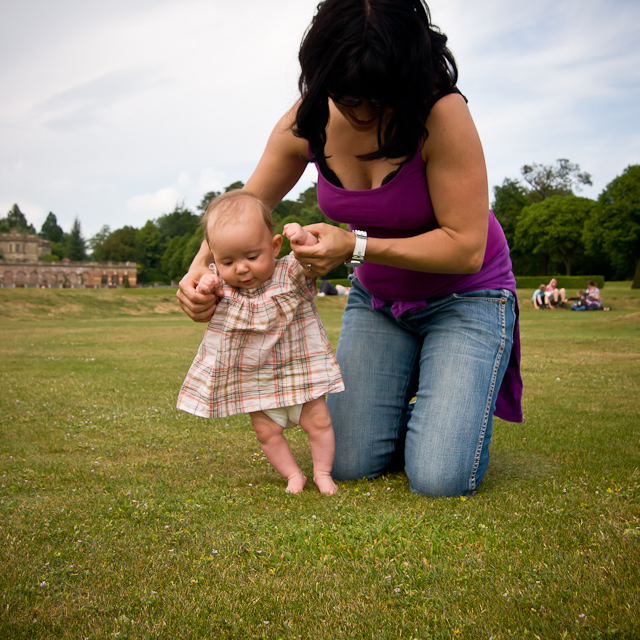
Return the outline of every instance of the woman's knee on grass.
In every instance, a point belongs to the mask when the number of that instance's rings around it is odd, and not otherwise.
[[[473,482],[468,472],[458,471],[454,468],[427,469],[423,468],[412,469],[407,464],[406,471],[410,486],[411,491],[414,493],[432,497],[446,497],[467,495],[474,492],[479,481]]]

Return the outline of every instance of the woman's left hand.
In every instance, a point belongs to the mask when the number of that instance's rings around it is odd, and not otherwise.
[[[292,246],[296,259],[310,272],[321,275],[326,274],[338,265],[351,257],[355,248],[355,236],[350,232],[339,227],[323,223],[317,223],[303,227],[306,231],[317,237],[318,243],[314,245],[298,245]]]

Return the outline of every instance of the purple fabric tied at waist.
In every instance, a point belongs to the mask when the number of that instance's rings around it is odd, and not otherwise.
[[[398,318],[407,313],[414,314],[419,312],[427,306],[426,301],[396,301],[392,303],[391,309],[394,316]],[[388,302],[372,294],[372,308],[375,310],[379,309],[388,304]]]

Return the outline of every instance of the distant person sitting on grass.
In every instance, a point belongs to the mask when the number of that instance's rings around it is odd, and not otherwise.
[[[565,308],[567,299],[566,296],[566,292],[565,288],[558,289],[556,279],[552,278],[550,282],[546,287],[545,296],[545,301],[549,309],[550,308]]]
[[[539,288],[535,290],[532,296],[532,302],[535,309],[543,309],[547,308],[545,300],[546,284],[541,284]]]
[[[582,311],[586,310],[586,297],[583,290],[578,290],[577,295],[575,301],[571,305],[571,309],[577,311]]]
[[[338,490],[331,477],[335,445],[333,427],[324,396],[345,390],[342,377],[313,300],[316,293],[314,278],[291,254],[276,260],[282,244],[282,235],[273,235],[273,223],[269,209],[262,202],[246,191],[226,192],[210,203],[203,217],[204,235],[215,261],[211,266],[214,272],[201,278],[197,289],[202,293],[213,293],[219,298],[216,310],[179,394],[178,408],[198,416],[219,418],[249,412],[252,425],[265,456],[278,473],[288,480],[287,493],[301,493],[307,481],[292,454],[283,432],[285,428],[300,425],[308,434],[314,469],[313,480],[322,494],[333,494]],[[317,239],[297,224],[288,224],[282,232],[297,246],[316,243]]]
[[[351,287],[346,287],[340,284],[333,285],[330,281],[326,279],[326,276],[322,276],[318,296],[335,295],[347,295]]]
[[[593,280],[588,280],[587,283],[586,296],[586,300],[587,310],[601,310],[602,308],[601,294],[599,289],[596,284]]]
[[[319,295],[338,295],[338,292],[335,286],[328,280],[327,280],[325,276],[322,276],[320,285],[319,290]]]
[[[572,310],[580,311],[589,310],[604,310],[609,311],[610,307],[603,307],[602,303],[600,290],[593,280],[587,280],[587,291],[578,290],[578,300],[571,305]]]

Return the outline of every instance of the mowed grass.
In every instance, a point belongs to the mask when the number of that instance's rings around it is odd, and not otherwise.
[[[341,484],[337,496],[322,496],[309,484],[301,496],[285,495],[284,483],[265,461],[245,415],[217,421],[199,419],[174,410],[176,395],[205,329],[179,313],[171,290],[49,291],[0,289],[0,639],[217,638],[385,639],[640,638],[640,294],[625,283],[609,283],[602,293],[612,312],[533,311],[529,292],[521,292],[525,423],[519,426],[496,420],[490,469],[477,495],[469,498],[432,499],[411,494],[404,474]],[[317,299],[332,343],[337,344],[344,298]],[[296,457],[310,475],[311,462],[305,435],[297,430],[289,437]]]

